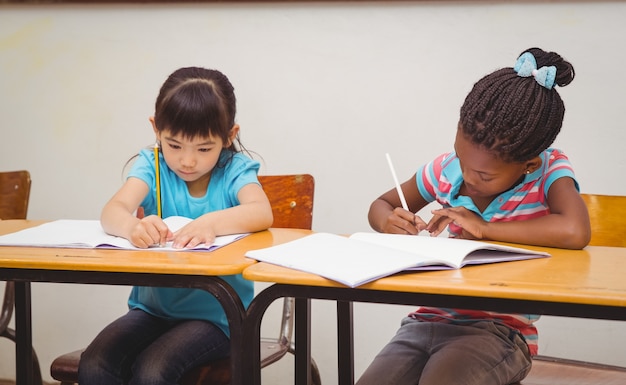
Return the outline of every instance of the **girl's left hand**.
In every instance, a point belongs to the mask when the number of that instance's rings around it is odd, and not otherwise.
[[[198,219],[196,219],[186,225],[174,233],[172,247],[177,248],[192,248],[202,244],[210,245],[214,243],[216,236],[215,232],[211,226]]]
[[[487,222],[473,212],[463,207],[453,207],[434,210],[432,212],[434,215],[427,225],[426,230],[430,232],[432,236],[438,236],[449,224],[454,222],[455,224],[463,229],[462,233],[459,238],[468,239],[483,239],[484,227]]]

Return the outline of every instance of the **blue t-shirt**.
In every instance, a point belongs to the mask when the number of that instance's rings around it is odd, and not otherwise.
[[[258,183],[257,174],[260,167],[259,163],[240,153],[233,154],[230,150],[222,150],[217,166],[213,169],[206,194],[203,198],[190,196],[186,183],[181,179],[168,167],[161,154],[159,158],[162,210],[163,219],[172,216],[182,216],[194,219],[206,213],[226,209],[240,204],[237,195],[240,189],[247,184]],[[142,287],[135,286],[132,290],[128,302],[129,308],[142,310],[155,316],[176,319],[199,319],[209,321],[219,327],[225,334],[229,335],[227,318],[217,299],[207,292],[199,289]],[[149,186],[150,191],[141,204],[146,215],[156,214],[156,196],[154,152],[145,148],[139,154],[128,175],[142,180]],[[253,283],[244,279],[240,273],[236,275],[220,276],[237,292],[246,308],[253,298]]]

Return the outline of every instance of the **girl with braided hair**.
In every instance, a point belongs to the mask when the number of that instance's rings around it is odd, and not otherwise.
[[[587,246],[591,232],[588,214],[569,160],[561,150],[550,147],[561,128],[565,110],[563,102],[554,86],[567,86],[575,77],[573,66],[556,53],[531,47],[520,55],[514,67],[500,69],[482,78],[475,84],[462,105],[453,152],[443,154],[419,169],[415,175],[401,185],[410,211],[403,209],[400,197],[394,187],[372,202],[368,216],[371,227],[379,232],[417,235],[424,230],[436,237],[447,228],[451,237],[489,240],[564,248],[579,249]],[[360,378],[356,385],[448,385],[505,385],[520,381],[530,372],[532,355],[537,354],[537,330],[533,324],[540,316],[524,314],[506,314],[476,310],[421,307],[404,319],[398,332],[376,357]],[[443,207],[432,211],[433,218],[427,223],[414,213],[435,200]]]

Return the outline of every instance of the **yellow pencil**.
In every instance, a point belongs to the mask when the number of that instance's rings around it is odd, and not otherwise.
[[[155,168],[155,176],[156,192],[156,196],[157,214],[160,218],[162,217],[161,196],[160,176],[159,159],[159,145],[157,141],[154,146]]]

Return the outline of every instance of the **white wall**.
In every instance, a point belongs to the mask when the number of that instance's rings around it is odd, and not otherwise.
[[[151,114],[158,89],[169,73],[180,66],[197,65],[222,69],[236,86],[243,144],[262,155],[264,174],[311,172],[317,179],[314,229],[342,233],[369,230],[365,215],[370,201],[392,185],[383,153],[391,152],[400,178],[408,178],[419,165],[451,147],[460,105],[475,80],[496,68],[513,65],[517,54],[534,45],[559,52],[576,66],[577,79],[560,91],[568,109],[564,128],[556,144],[570,155],[584,192],[626,195],[626,169],[623,89],[626,85],[623,73],[626,2],[409,2],[366,3],[233,3],[174,5],[0,5],[0,170],[29,169],[33,180],[29,218],[97,218],[103,204],[121,184],[122,166],[138,149],[154,140],[147,118]],[[34,344],[47,379],[50,360],[64,352],[85,346],[102,327],[124,311],[128,288],[33,283]],[[625,365],[626,326],[622,323],[544,317],[539,323],[542,353]],[[411,307],[356,304],[356,376],[396,330],[399,320]],[[315,300],[313,351],[326,384],[336,383],[334,304]],[[289,384],[290,359],[264,370],[264,378],[271,384]],[[5,341],[0,343],[0,378],[13,376],[13,346]]]

